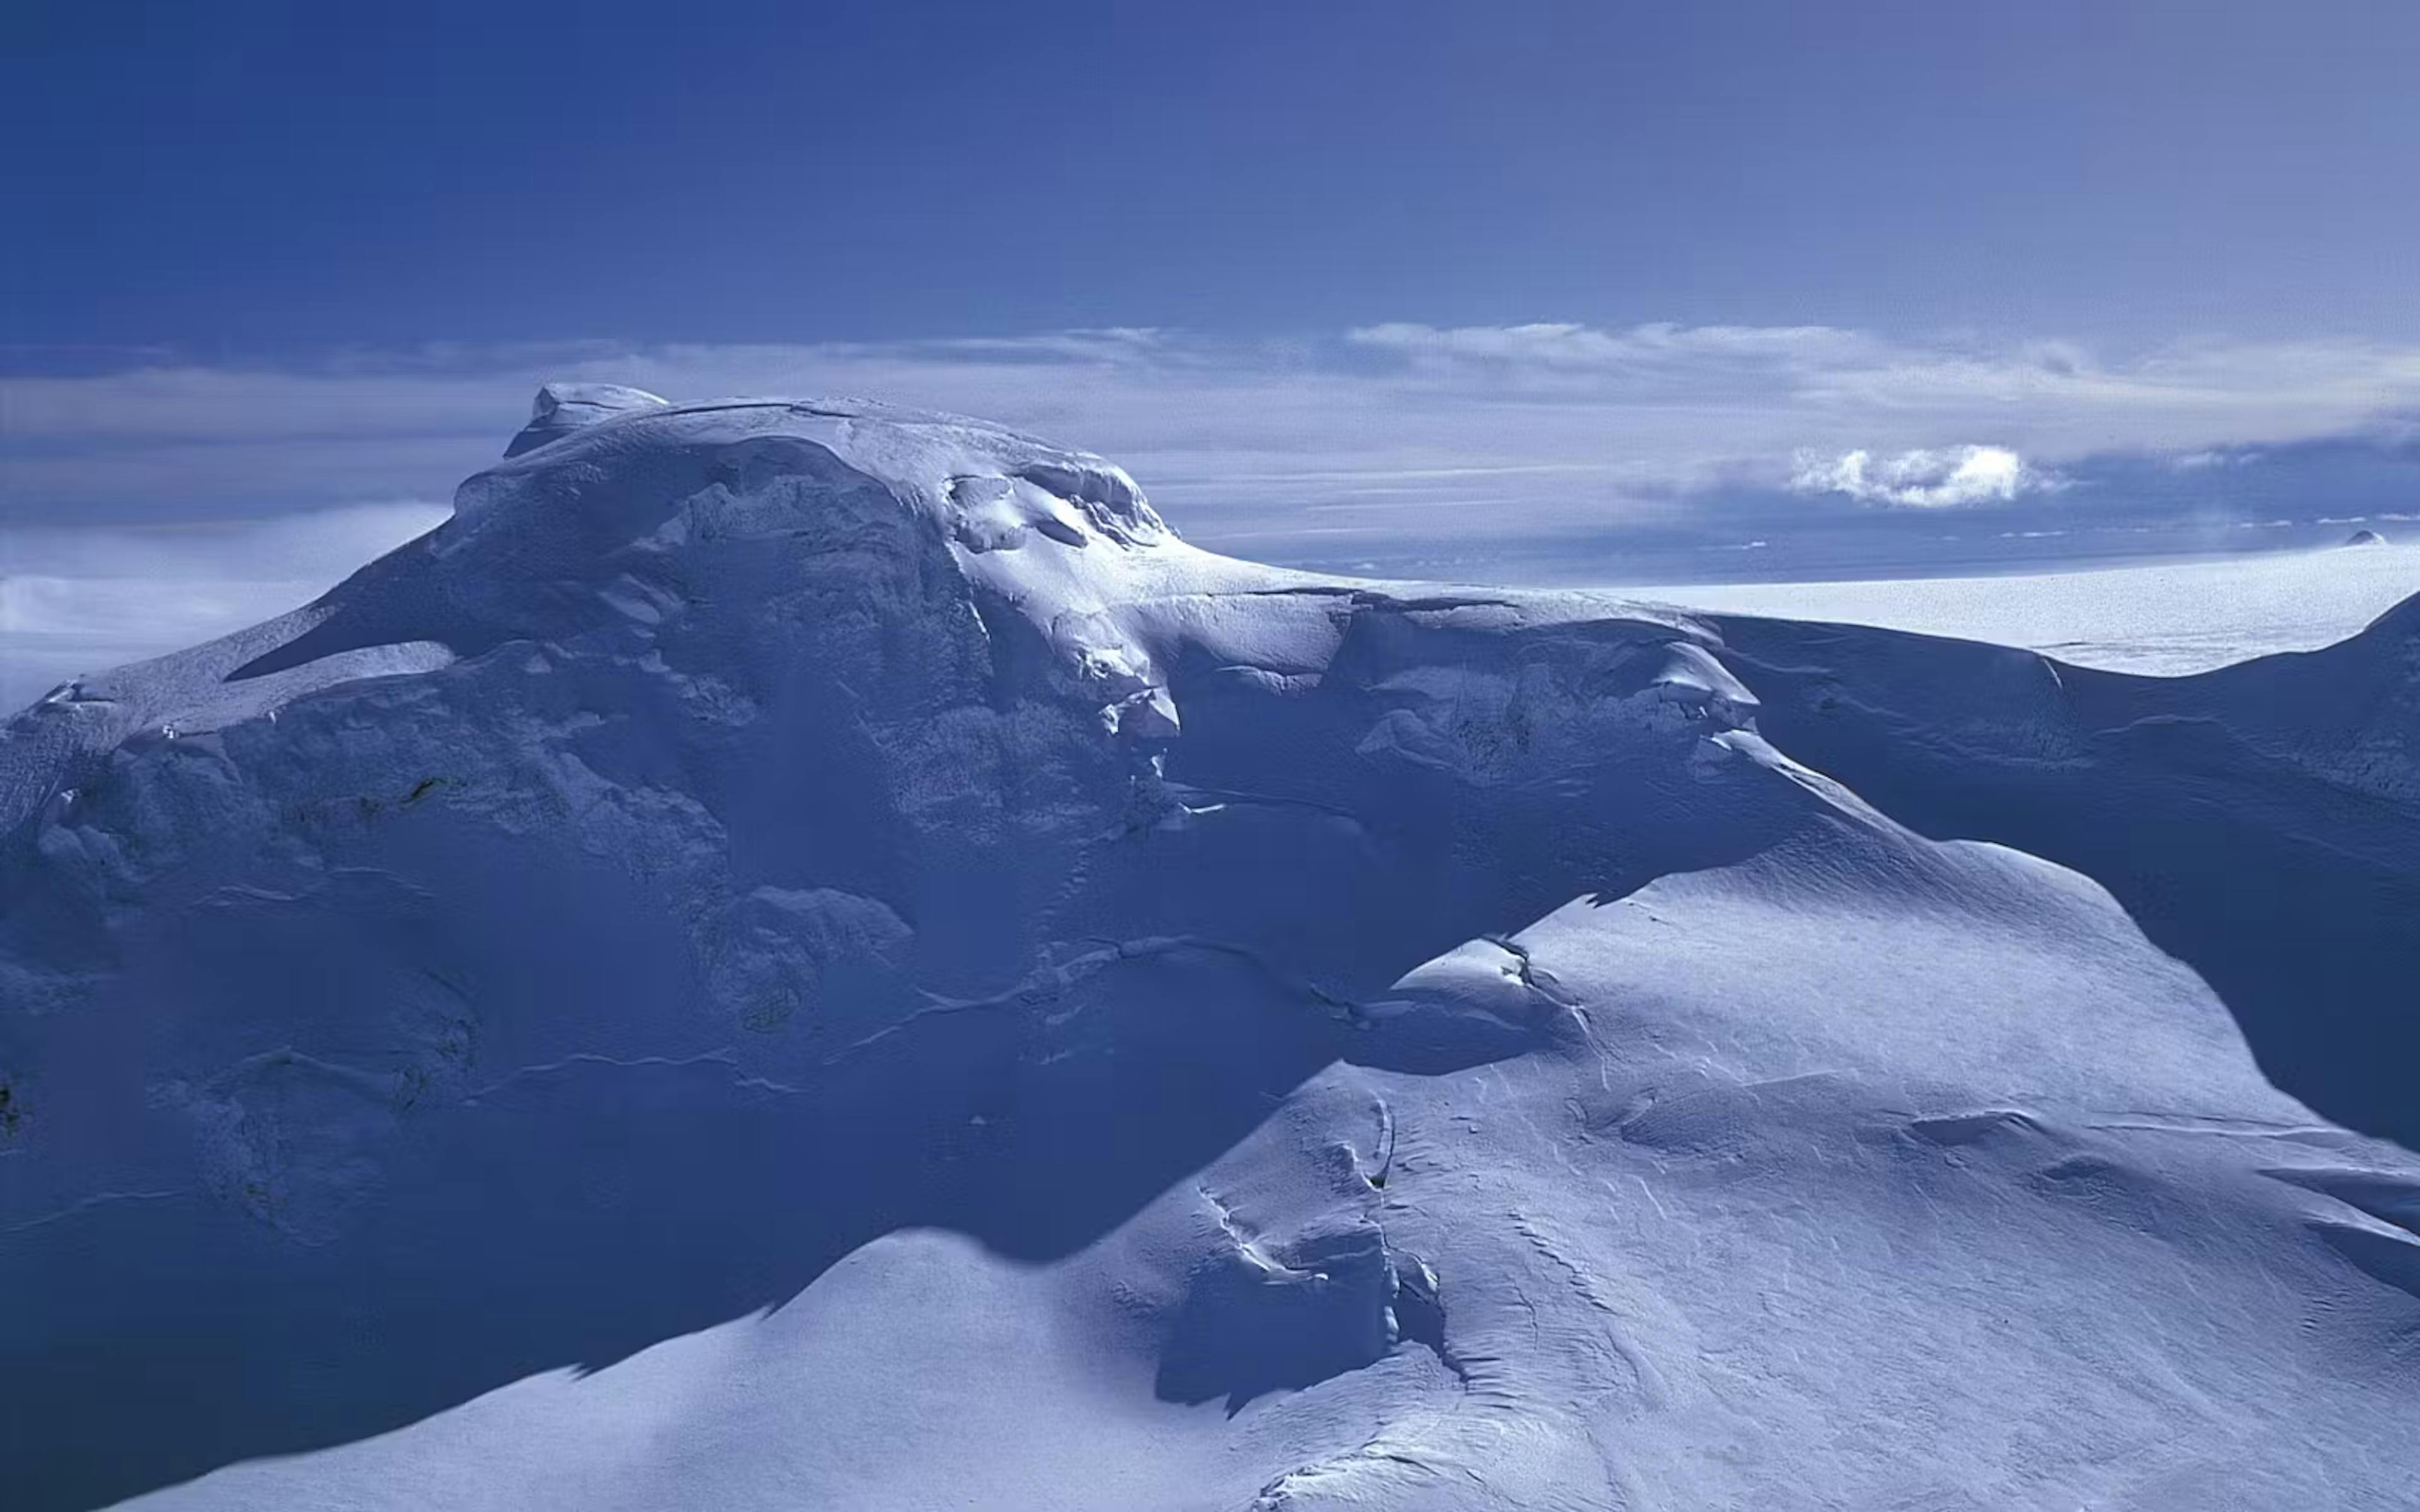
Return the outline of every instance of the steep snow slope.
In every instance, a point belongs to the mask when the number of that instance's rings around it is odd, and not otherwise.
[[[2188,941],[2163,953],[2100,884],[2016,848],[1924,838],[1894,819],[1949,779],[1889,764],[1911,729],[1996,768],[2059,767],[2051,810],[2104,768],[2129,795],[2157,788],[2163,751],[2111,759],[2077,730],[2136,729],[2124,679],[2085,716],[2025,694],[2055,664],[1944,641],[1668,613],[1597,597],[1321,580],[1187,548],[1111,465],[972,423],[852,406],[551,394],[509,460],[464,485],[454,519],[293,615],[209,646],[67,687],[8,726],[0,761],[0,1288],[41,1303],[0,1319],[0,1419],[14,1505],[85,1506],[260,1456],[146,1502],[164,1506],[2393,1507],[2420,1470],[2406,1425],[2420,1398],[2420,1165],[2271,1089]],[[2412,626],[2391,623],[2303,668],[2172,685],[2235,741],[2178,757],[2293,771],[2267,820],[2281,834],[2340,801],[2408,825]],[[1827,730],[1877,792],[1812,754]]]

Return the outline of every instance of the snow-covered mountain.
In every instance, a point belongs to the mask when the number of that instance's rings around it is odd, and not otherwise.
[[[197,1508],[2403,1508],[2420,1479],[2420,1184],[2409,985],[2420,962],[2420,602],[2339,646],[2167,681],[2082,671],[2028,653],[1875,630],[1693,614],[1606,597],[1333,580],[1218,557],[1180,541],[1116,466],[976,423],[855,404],[662,401],[590,389],[550,391],[506,461],[463,485],[453,519],[300,610],[212,644],[58,688],[0,733],[0,1385],[10,1506]]]

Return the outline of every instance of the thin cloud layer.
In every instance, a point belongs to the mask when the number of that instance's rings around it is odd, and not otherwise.
[[[2420,406],[2420,352],[2360,343],[2189,344],[2113,358],[2063,343],[1909,342],[1823,327],[1645,326],[1616,331],[1564,324],[1452,329],[1394,323],[1307,341],[1236,342],[1168,332],[1115,331],[921,343],[657,347],[585,344],[359,353],[302,365],[140,365],[111,373],[0,378],[11,511],[21,519],[124,521],[252,514],[400,495],[440,497],[501,447],[540,381],[621,381],[682,399],[742,393],[850,393],[986,416],[1117,455],[1202,540],[1264,540],[1342,524],[1308,512],[1333,505],[1359,531],[1411,527],[1386,509],[1422,509],[1419,530],[1556,533],[1667,517],[1674,498],[1737,486],[1785,489],[1805,471],[1803,457],[1890,459],[1989,442],[2051,477],[2084,455],[2130,450],[2184,455],[2342,433]],[[1454,517],[1457,496],[1486,504],[1486,523]]]
[[[1511,371],[1524,368],[1604,375],[1629,374],[1664,378],[1695,372],[1738,375],[1760,371],[1774,377],[1875,363],[1888,355],[1889,345],[1867,333],[1819,326],[1788,327],[1684,326],[1660,322],[1615,331],[1567,323],[1538,323],[1500,327],[1436,328],[1409,322],[1353,329],[1344,339],[1352,347],[1399,357],[1432,374],[1481,363]]]
[[[0,376],[0,485],[10,526],[0,550],[11,690],[71,659],[165,649],[225,620],[212,606],[305,597],[407,529],[373,507],[396,499],[438,500],[499,454],[544,380],[622,382],[683,400],[741,393],[851,394],[985,416],[1115,456],[1196,542],[1264,559],[1392,576],[1662,582],[1755,568],[1775,577],[1962,569],[2013,542],[2038,553],[2221,549],[2292,534],[2267,522],[2402,509],[2420,495],[2420,443],[2404,415],[2420,412],[2420,350],[2363,342],[2189,342],[2118,354],[2061,342],[1900,337],[1826,327],[1516,325],[1449,328],[1397,322],[1303,339],[1245,341],[1143,328],[886,344],[437,347],[232,365],[132,358],[121,367]],[[317,537],[305,517],[343,508]]]
[[[40,527],[0,529],[0,706],[15,707],[69,677],[209,639],[303,604],[364,563],[430,529],[446,516],[445,506],[417,501],[319,510],[270,519],[212,524],[105,528]]]
[[[1613,332],[1567,324],[1446,329],[1398,323],[1311,341],[1242,343],[1150,331],[1078,332],[1022,338],[901,344],[628,347],[600,344],[358,354],[304,366],[147,366],[78,377],[19,376],[2,380],[16,494],[31,509],[70,495],[135,514],[174,512],[173,474],[196,488],[279,491],[281,471],[256,465],[268,445],[311,486],[351,486],[383,493],[442,491],[459,474],[422,475],[442,458],[459,470],[476,463],[546,378],[625,381],[684,398],[744,392],[843,392],[992,415],[1104,450],[1187,490],[1213,473],[1422,474],[1444,469],[1596,467],[1635,495],[1742,474],[1784,483],[1799,452],[1892,454],[1967,444],[1981,431],[2027,455],[2051,459],[2110,448],[2202,449],[2343,431],[2383,410],[2420,406],[2420,353],[2359,345],[2186,345],[2111,362],[2062,344],[1905,343],[1838,329],[1646,326]]]

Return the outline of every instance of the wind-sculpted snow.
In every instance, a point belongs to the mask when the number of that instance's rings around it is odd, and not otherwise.
[[[843,403],[667,406],[644,394],[559,392],[443,525],[296,613],[212,645],[65,687],[0,736],[0,1417],[12,1507],[79,1507],[164,1487],[148,1505],[429,1507],[2396,1507],[2419,1472],[2420,1163],[2271,1088],[2252,1054],[2328,1115],[2410,1137],[2381,1107],[2396,1028],[2408,926],[2351,892],[2408,873],[2413,663],[2397,622],[2319,655],[2147,687],[1952,641],[1659,611],[1606,598],[1328,580],[1219,558],[1179,541],[1116,467],[973,423]],[[2291,851],[2298,896],[2255,931],[2203,874]],[[2187,819],[2215,794],[2254,803],[2217,841]]]

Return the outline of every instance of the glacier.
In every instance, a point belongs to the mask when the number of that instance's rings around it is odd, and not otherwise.
[[[632,390],[559,385],[444,523],[298,610],[198,648],[60,686],[0,730],[0,1448],[12,1506],[604,1508],[2401,1508],[2420,1473],[2420,1115],[2407,1088],[2420,1033],[2420,599],[2339,644],[2162,679],[1903,631],[1707,612],[1614,595],[1351,580],[1233,561],[1185,543],[1115,464],[977,422],[845,400],[673,403]]]

